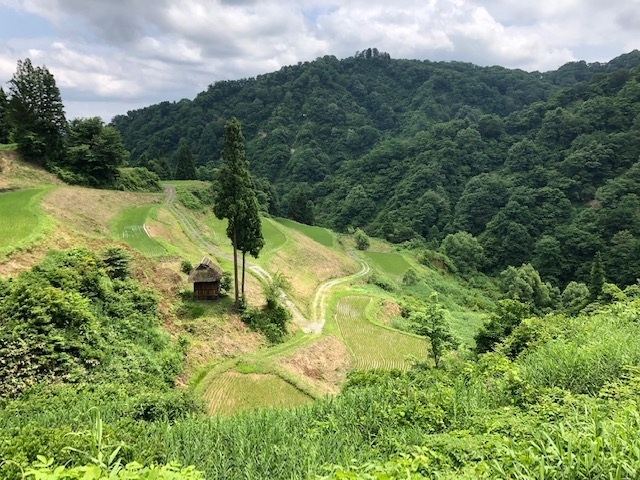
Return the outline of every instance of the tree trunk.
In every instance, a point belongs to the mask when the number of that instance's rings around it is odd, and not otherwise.
[[[234,221],[233,236],[233,248],[234,270],[234,283],[235,301],[234,305],[236,310],[238,309],[239,305],[239,297],[238,272],[237,249],[237,228]]]
[[[246,252],[242,250],[242,270],[241,291],[241,297],[243,302],[244,302],[245,296],[245,260]]]

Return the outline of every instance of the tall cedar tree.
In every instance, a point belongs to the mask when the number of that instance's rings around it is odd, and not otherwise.
[[[10,128],[8,120],[8,99],[2,87],[0,87],[0,143],[9,143],[9,138]]]
[[[218,173],[217,179],[219,186],[215,199],[214,213],[218,219],[228,219],[227,235],[232,242],[234,254],[234,275],[235,307],[239,307],[238,269],[237,254],[239,248],[243,253],[243,259],[245,251],[257,255],[263,244],[261,228],[257,210],[257,201],[253,183],[248,168],[248,163],[245,157],[244,139],[240,122],[234,117],[225,125],[224,146],[222,153],[223,164]]]
[[[242,222],[238,226],[237,234],[238,248],[242,253],[242,269],[241,294],[243,301],[245,296],[245,263],[246,253],[248,253],[256,259],[264,245],[264,240],[261,228],[261,222],[259,214],[259,206],[255,192],[255,187],[254,183],[250,178],[252,187],[252,195],[247,198],[246,209],[242,218]]]
[[[29,59],[17,62],[17,69],[9,83],[9,120],[13,129],[13,138],[19,149],[26,159],[42,164],[49,168],[57,166],[64,157],[64,150],[63,138],[67,128],[67,123],[59,90],[56,85],[53,75],[44,67],[34,67]]]
[[[177,180],[196,180],[196,171],[192,153],[188,144],[181,142],[178,152],[175,174],[174,178]]]

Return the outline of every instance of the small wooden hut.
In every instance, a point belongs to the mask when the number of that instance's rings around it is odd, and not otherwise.
[[[188,280],[194,284],[194,298],[197,300],[214,300],[218,298],[220,293],[220,283],[223,275],[221,269],[217,266],[208,258],[204,257],[200,263],[193,269],[189,275]]]

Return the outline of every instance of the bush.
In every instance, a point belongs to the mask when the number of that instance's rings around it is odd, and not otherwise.
[[[357,249],[363,251],[368,249],[370,245],[370,241],[368,237],[365,232],[360,229],[356,229],[354,236],[355,243]]]
[[[115,189],[124,191],[147,192],[158,192],[162,191],[162,187],[160,184],[160,179],[158,175],[144,167],[135,167],[131,168],[119,168],[119,175],[115,183]]]
[[[183,260],[181,263],[181,272],[185,274],[189,275],[193,269],[193,266],[191,262],[187,260]]]
[[[110,278],[115,279],[123,279],[129,276],[129,267],[131,256],[127,251],[120,247],[114,246],[110,247],[107,247],[101,251],[101,259]]]
[[[248,308],[242,312],[241,317],[243,321],[253,330],[258,331],[263,334],[270,343],[274,344],[282,342],[286,336],[287,332],[287,324],[291,317],[290,313],[286,308],[277,303],[270,306],[268,305],[260,309]]]

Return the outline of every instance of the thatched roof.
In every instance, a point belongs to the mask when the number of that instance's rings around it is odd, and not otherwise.
[[[213,282],[220,281],[222,277],[222,270],[208,258],[204,257],[200,263],[189,273],[188,281],[193,283],[208,282]]]

